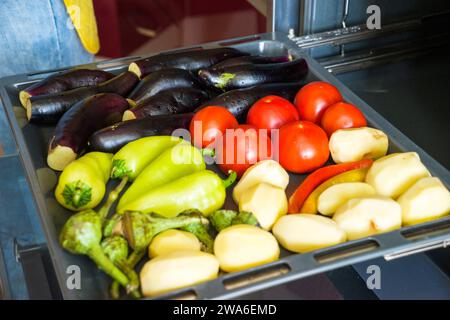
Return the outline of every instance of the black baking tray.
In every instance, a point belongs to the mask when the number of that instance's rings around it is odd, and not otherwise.
[[[198,285],[175,291],[156,298],[202,299],[220,299],[233,298],[294,280],[383,256],[387,259],[392,259],[406,255],[448,245],[450,241],[450,216],[438,220],[374,236],[303,254],[296,254],[283,250],[278,261],[243,271],[222,275],[216,279]],[[28,85],[53,73],[64,69],[50,71],[19,75],[0,79],[0,94],[26,173],[38,211],[47,239],[47,243],[63,297],[67,299],[109,299],[108,290],[111,280],[96,267],[87,257],[70,254],[62,249],[58,242],[59,231],[71,213],[60,206],[54,198],[53,193],[57,180],[57,174],[46,166],[47,145],[54,128],[50,126],[27,124],[25,113],[18,100],[18,92]],[[278,33],[267,33],[258,35],[199,45],[204,48],[230,46],[257,55],[280,55],[288,52],[295,57],[303,57],[307,60],[309,68],[307,81],[321,80],[332,83],[339,89],[346,101],[358,106],[365,115],[370,126],[383,130],[389,137],[390,145],[389,152],[415,151],[433,175],[439,177],[448,189],[450,185],[450,175],[447,169],[438,163],[393,126],[314,60],[298,48],[286,35]],[[130,62],[141,57],[127,57],[119,59],[106,61],[85,65],[83,67],[98,68],[117,73],[124,71]],[[81,289],[69,289],[66,283],[71,274],[69,267],[75,265],[81,269]],[[305,176],[291,174],[287,193],[289,197]],[[234,203],[228,195],[225,208],[235,208]],[[109,182],[110,189],[116,182]]]

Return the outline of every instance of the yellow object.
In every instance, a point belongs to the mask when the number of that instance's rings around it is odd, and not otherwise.
[[[360,169],[356,169],[344,172],[329,179],[324,182],[317,187],[308,197],[305,201],[301,209],[300,208],[300,213],[307,213],[314,214],[318,213],[318,199],[321,194],[328,188],[337,184],[351,182],[361,182],[365,179],[368,168],[364,168]]]
[[[408,152],[404,153],[394,153],[376,160],[369,169],[366,176],[366,182],[373,186],[378,194],[396,199],[418,180],[425,177],[431,177],[430,173],[421,161],[417,153],[413,152]]]
[[[284,189],[276,187],[267,183],[260,183],[245,190],[245,193],[241,196],[239,204],[239,210],[241,211],[252,212],[255,216],[262,228],[268,231],[272,229],[272,227],[278,218],[286,214],[288,207],[288,201]]]
[[[438,177],[426,177],[420,179],[396,200],[401,205],[402,211],[403,225],[410,225],[424,222],[436,219],[450,214],[450,193]]]
[[[366,237],[373,235],[391,231],[400,228],[402,223],[402,210],[399,204],[395,201],[388,197],[382,196],[369,196],[350,199],[344,204],[338,208],[333,217],[333,219],[341,229],[345,231],[349,240],[353,240]]]
[[[201,251],[201,244],[197,237],[191,233],[174,229],[170,229],[161,233],[154,237],[148,249],[149,253],[149,257],[152,258],[163,255],[173,252],[190,250],[195,251]]]
[[[366,183],[362,182],[348,182],[344,183],[340,183],[330,187],[320,194],[318,198],[317,204],[318,210],[321,214],[329,216],[333,215],[339,206],[344,204],[347,201],[353,198],[375,195],[376,193],[374,188],[370,185]]]
[[[263,160],[253,165],[246,170],[244,174],[234,188],[232,195],[235,203],[239,205],[240,198],[245,192],[248,189],[259,183],[267,183],[285,190],[289,182],[289,176],[285,169],[277,162],[273,160]]]
[[[219,263],[215,256],[208,253],[197,251],[179,251],[159,256],[147,262],[143,267],[140,273],[140,279],[143,296],[150,297],[162,294],[174,290],[193,285],[210,280],[214,279],[218,276],[219,270]]]
[[[289,214],[289,215],[281,217],[276,223],[273,229],[273,233],[282,247],[294,252],[303,253],[316,250],[322,248],[339,244],[345,242],[347,237],[345,232],[339,228],[335,222],[329,218],[311,214]]]
[[[220,263],[220,268],[226,272],[236,272],[278,260],[280,252],[277,240],[271,233],[255,226],[240,224],[223,229],[217,236],[214,243],[214,253]]]
[[[96,21],[93,4],[92,0],[64,0],[65,5],[68,13],[75,28],[77,32],[81,42],[86,50],[90,53],[95,54],[99,51],[100,45]]]

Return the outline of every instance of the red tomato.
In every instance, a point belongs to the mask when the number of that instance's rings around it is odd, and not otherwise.
[[[217,144],[216,153],[216,162],[221,170],[226,174],[231,170],[236,172],[238,177],[241,177],[246,170],[252,165],[262,160],[271,158],[272,152],[271,140],[267,135],[266,131],[259,132],[256,127],[249,125],[239,125],[233,130],[227,130],[226,135],[223,137],[221,145]]]
[[[318,126],[311,122],[305,121],[298,121],[287,124],[280,128],[279,135],[279,162],[286,170],[297,173],[303,173],[311,171],[320,167],[328,160],[329,154],[328,139],[326,133]]]
[[[283,125],[290,122],[299,120],[298,111],[292,103],[282,97],[271,95],[273,96],[267,96],[254,103],[250,109],[247,116],[247,123],[255,126],[260,129],[267,129],[270,136],[270,130],[279,128]]]
[[[190,123],[190,133],[194,145],[200,148],[212,147],[218,136],[224,135],[226,129],[232,129],[238,126],[238,122],[232,113],[224,107],[218,106],[209,106],[197,111]]]
[[[339,102],[332,105],[327,108],[324,113],[321,122],[321,126],[326,132],[329,136],[335,131],[340,129],[351,128],[355,128],[360,127],[367,126],[366,120],[362,112],[355,106],[351,104],[343,102]]]
[[[300,89],[295,98],[294,104],[296,105],[301,120],[311,121],[317,124],[320,123],[321,118],[325,109],[331,105],[344,100],[337,88],[330,84],[325,82],[311,82]]]

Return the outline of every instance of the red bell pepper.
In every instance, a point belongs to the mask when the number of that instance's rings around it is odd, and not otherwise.
[[[337,175],[347,171],[357,169],[370,167],[373,162],[373,159],[365,159],[359,161],[339,164],[326,166],[316,170],[306,177],[306,179],[302,182],[289,199],[288,213],[298,213],[306,199],[315,188],[325,181]]]

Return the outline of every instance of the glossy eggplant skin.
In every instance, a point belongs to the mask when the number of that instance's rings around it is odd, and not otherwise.
[[[215,68],[203,69],[198,72],[199,78],[205,85],[227,91],[235,89],[245,88],[251,86],[268,83],[287,82],[296,82],[300,81],[307,75],[308,69],[306,61],[301,58],[290,62],[266,64],[256,64],[238,65],[225,68]]]
[[[213,69],[218,69],[231,67],[236,66],[254,64],[266,64],[279,63],[288,62],[292,60],[289,54],[282,56],[246,56],[231,58],[223,61],[216,64],[211,67]]]
[[[137,105],[142,103],[145,100],[155,95],[164,90],[180,88],[200,88],[200,85],[198,81],[191,72],[183,69],[173,68],[168,69],[164,69],[153,72],[142,79],[128,97],[131,100]]]
[[[52,124],[57,123],[63,114],[76,103],[90,96],[100,93],[115,93],[122,96],[126,96],[134,87],[139,81],[136,75],[132,72],[126,71],[107,81],[93,87],[87,87],[75,89],[52,95],[48,95],[33,97],[31,97],[27,105],[27,116],[29,121],[33,123],[43,123]]]
[[[145,100],[140,104],[133,108],[127,111],[127,113],[132,113],[135,118],[138,119],[152,116],[163,115],[178,114],[192,112],[202,103],[208,100],[209,96],[207,93],[202,90],[194,88],[175,88],[177,89],[165,90]]]
[[[162,135],[170,135],[177,129],[183,129],[188,130],[192,118],[195,113],[184,113],[186,114],[156,116],[126,121],[118,123],[95,132],[90,138],[88,144],[89,149],[93,151],[98,151],[112,153],[116,152],[127,143],[143,137]]]
[[[31,96],[36,96],[40,95],[53,94],[81,87],[88,87],[95,86],[114,77],[114,74],[102,70],[94,69],[95,70],[87,69],[74,69],[57,73],[46,78],[22,90],[26,92]]]
[[[249,55],[234,48],[224,47],[225,48],[201,49],[186,50],[174,52],[161,53],[144,59],[138,60],[130,64],[129,70],[134,72],[141,78],[142,78],[151,73],[162,69],[173,68],[178,68],[193,71],[197,71],[201,69],[207,68],[224,60],[235,57]]]
[[[48,164],[52,169],[61,170],[69,163],[75,159],[77,155],[85,148],[89,138],[95,131],[120,121],[122,116],[123,112],[129,108],[129,104],[127,100],[118,94],[110,93],[100,93],[92,96],[75,104],[71,109],[67,111],[59,121],[55,129],[54,134],[49,144],[49,148],[47,160]]]
[[[280,96],[288,100],[293,101],[297,92],[306,82],[298,82],[294,83],[281,83],[265,84],[242,89],[231,90],[220,95],[204,103],[194,111],[197,111],[208,106],[222,106],[227,108],[240,122],[245,121],[246,116],[249,109],[257,100],[269,95],[275,95]]]

